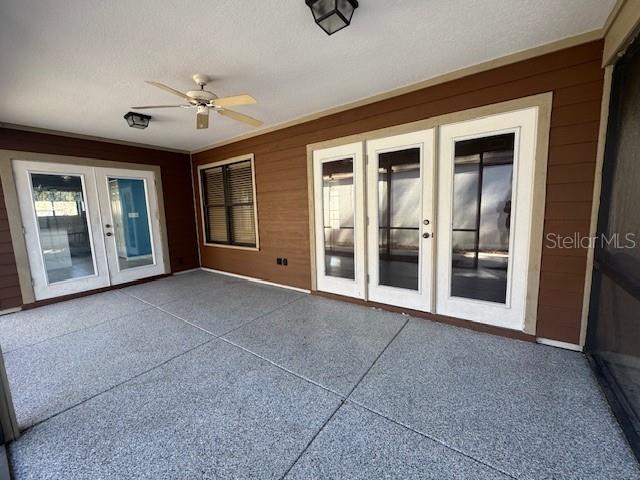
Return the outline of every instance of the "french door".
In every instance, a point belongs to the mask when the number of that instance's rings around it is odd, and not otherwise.
[[[432,239],[433,205],[433,129],[368,141],[367,146],[368,268],[368,298],[372,301],[414,309],[429,311],[431,307]]]
[[[107,262],[112,284],[123,283],[146,277],[165,273],[165,268],[160,231],[160,225],[154,173],[150,171],[137,171],[122,169],[95,168],[95,172],[102,220],[106,239],[105,243]]]
[[[40,300],[108,286],[164,273],[165,269],[154,174],[147,171],[128,170],[15,160],[13,165],[35,298]]]
[[[524,326],[529,268],[533,199],[535,147],[536,142],[537,108],[530,108],[444,126],[440,128],[437,261],[437,313],[521,331]]]
[[[363,245],[365,240],[364,177],[363,144],[359,142],[316,151],[313,156],[314,170],[315,228],[317,288],[322,291],[364,299],[366,286],[365,255]]]
[[[433,212],[433,129],[371,141],[367,145],[367,169],[364,168],[364,144],[360,142],[314,151],[314,178],[317,288],[322,291],[416,309],[429,310],[431,303],[432,240],[431,235]]]
[[[539,264],[531,266],[532,241],[540,242],[542,227],[540,219],[538,238],[533,234],[534,178],[541,178],[535,167],[538,109],[533,107],[440,126],[431,129],[317,150],[313,152],[314,174],[317,290],[519,330],[524,329],[529,283],[539,271]],[[436,131],[438,138],[437,154],[435,146]]]

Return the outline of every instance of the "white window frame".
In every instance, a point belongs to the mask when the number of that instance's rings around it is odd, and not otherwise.
[[[202,245],[209,247],[215,247],[235,249],[239,250],[260,251],[257,199],[255,173],[255,166],[254,153],[229,158],[224,160],[197,166],[197,177],[201,219]],[[208,169],[225,165],[242,162],[249,160],[251,165],[253,197],[254,219],[256,239],[256,243],[255,247],[244,246],[240,245],[229,245],[218,243],[212,243],[207,241],[205,217],[204,199],[201,172]]]

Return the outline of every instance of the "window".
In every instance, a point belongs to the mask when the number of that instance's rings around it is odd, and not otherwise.
[[[199,167],[205,243],[212,244],[251,248],[258,248],[257,218],[256,214],[253,155],[249,155]]]

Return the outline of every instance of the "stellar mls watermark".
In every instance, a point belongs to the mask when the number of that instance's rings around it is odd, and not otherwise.
[[[596,247],[614,249],[631,249],[636,247],[637,243],[635,233],[630,232],[622,234],[621,233],[603,234],[592,236],[583,234],[578,232],[575,232],[567,235],[555,233],[547,233],[545,236],[545,246],[549,248],[568,249],[574,249],[579,248],[583,249]]]

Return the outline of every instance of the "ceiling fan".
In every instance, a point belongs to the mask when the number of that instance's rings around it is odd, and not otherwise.
[[[206,129],[209,125],[209,111],[212,110],[222,115],[255,127],[261,126],[263,122],[247,115],[226,108],[232,106],[252,104],[258,103],[251,95],[241,95],[219,98],[216,94],[204,89],[211,79],[207,75],[197,74],[192,77],[194,81],[200,88],[199,90],[191,90],[184,93],[171,87],[155,81],[145,81],[147,83],[180,97],[187,102],[186,104],[174,105],[164,105],[144,106],[130,107],[134,110],[145,109],[172,108],[188,108],[197,110],[196,121],[196,129]]]

